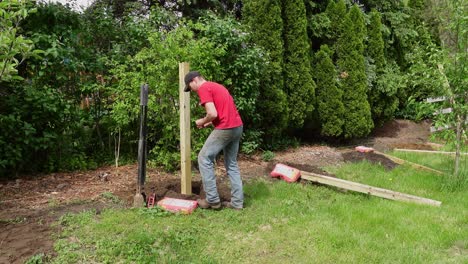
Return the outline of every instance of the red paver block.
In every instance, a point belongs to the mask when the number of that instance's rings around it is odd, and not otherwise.
[[[300,172],[298,169],[279,163],[278,163],[270,174],[273,177],[277,178],[281,178],[286,181],[289,182],[293,182],[297,181],[300,177]]]
[[[157,203],[157,205],[168,211],[173,212],[185,214],[189,214],[193,212],[196,208],[198,204],[197,201],[188,200],[180,199],[165,197]]]

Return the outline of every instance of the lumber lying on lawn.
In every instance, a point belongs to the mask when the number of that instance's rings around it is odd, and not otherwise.
[[[407,149],[403,149],[395,148],[394,151],[409,152],[424,153],[437,154],[441,154],[454,155],[457,153],[455,152],[439,151],[423,150]],[[461,151],[460,155],[468,155],[468,153],[462,152]]]
[[[415,168],[431,172],[441,175],[445,175],[446,174],[442,172],[425,166],[415,163],[392,156],[381,152],[375,151],[374,152],[374,153],[382,155],[386,157],[396,163],[401,165],[402,164],[406,163],[410,165]]]
[[[323,184],[337,187],[358,192],[365,193],[371,195],[393,200],[403,201],[415,203],[420,204],[425,204],[435,206],[440,206],[442,202],[438,201],[429,199],[411,195],[371,186],[349,181],[336,178],[314,173],[303,171],[301,171],[301,177],[302,179]]]

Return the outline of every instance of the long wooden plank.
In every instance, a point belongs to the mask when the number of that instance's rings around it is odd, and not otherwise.
[[[350,181],[340,179],[319,174],[309,172],[301,171],[301,178],[310,181],[332,186],[354,191],[371,195],[388,199],[402,201],[410,202],[420,204],[425,204],[433,206],[440,206],[441,202],[439,201],[398,192],[393,191],[385,189],[362,184]]]
[[[392,156],[378,151],[374,151],[374,153],[382,155],[386,157],[396,163],[401,165],[406,163],[417,169],[419,169],[427,171],[441,175],[445,175],[446,174],[442,172],[425,166],[415,163]]]
[[[189,72],[189,63],[183,62],[179,64],[179,85],[180,117],[180,140],[181,162],[181,193],[190,195],[192,193],[191,156],[191,147],[190,124],[190,93],[184,92],[185,84],[184,79],[185,75]]]
[[[403,149],[395,148],[394,151],[409,152],[424,153],[437,154],[441,154],[454,155],[457,153],[455,152],[437,151],[423,150],[407,149]],[[462,155],[468,155],[468,153],[463,152],[459,154]]]

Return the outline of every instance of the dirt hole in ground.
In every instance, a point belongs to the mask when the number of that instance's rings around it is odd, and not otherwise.
[[[166,197],[173,198],[191,200],[195,200],[201,198],[205,198],[206,194],[201,181],[192,181],[192,194],[189,195],[181,193],[181,179],[167,179],[163,182],[151,182],[146,184],[144,188],[144,197],[154,194],[156,202]],[[222,201],[230,201],[231,197],[231,191],[229,183],[228,184],[229,180],[217,176],[217,187],[219,196]],[[132,202],[134,193],[131,197]]]

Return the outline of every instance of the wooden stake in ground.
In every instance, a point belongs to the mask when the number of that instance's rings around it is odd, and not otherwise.
[[[185,84],[184,79],[185,75],[189,72],[189,63],[183,62],[179,64],[179,88],[180,110],[180,139],[181,161],[181,194],[192,194],[192,187],[191,182],[192,178],[191,171],[191,152],[190,119],[190,92],[184,92]]]
[[[341,188],[380,197],[393,200],[405,201],[420,204],[425,204],[435,206],[440,206],[442,202],[438,201],[429,199],[411,195],[393,191],[385,189],[366,185],[350,181],[340,179],[319,174],[309,172],[301,171],[301,177],[302,179],[323,184]]]

